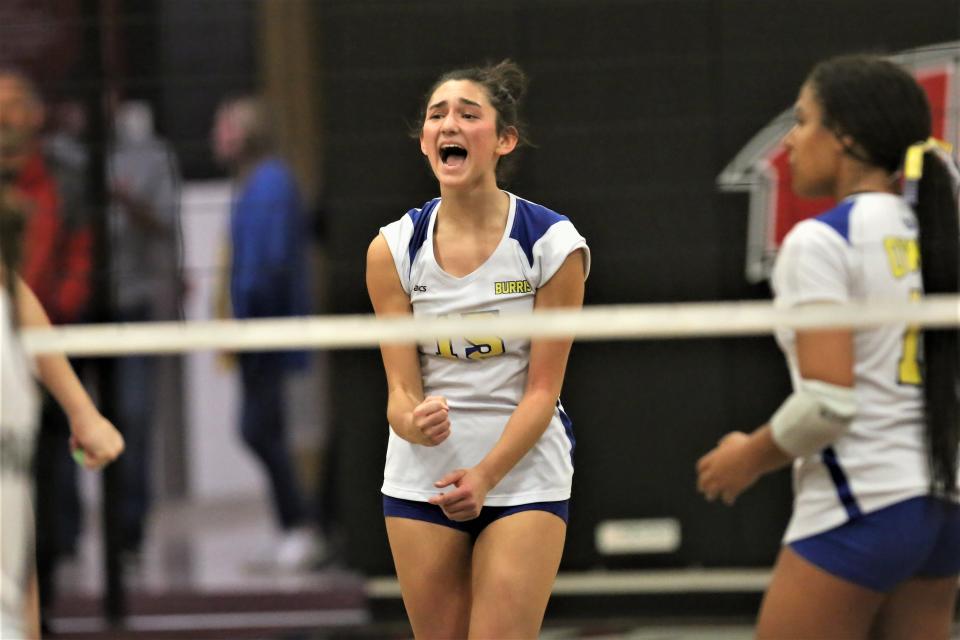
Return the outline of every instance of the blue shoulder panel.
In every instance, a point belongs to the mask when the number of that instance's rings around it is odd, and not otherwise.
[[[509,235],[520,244],[532,268],[534,262],[533,255],[533,246],[547,231],[553,225],[568,218],[547,208],[516,197],[516,210],[512,229]]]
[[[408,213],[412,220],[414,225],[414,230],[409,243],[408,247],[411,269],[416,256],[426,239],[432,214],[436,207],[439,199],[435,199],[428,202],[420,209],[412,209]]]
[[[855,199],[849,199],[839,204],[832,209],[816,217],[815,219],[831,227],[849,244],[849,222],[850,214],[855,203]]]

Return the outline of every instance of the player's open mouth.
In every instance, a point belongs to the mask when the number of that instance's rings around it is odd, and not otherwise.
[[[451,144],[441,146],[439,154],[441,161],[443,164],[449,167],[456,167],[463,164],[467,156],[467,150],[458,145]]]

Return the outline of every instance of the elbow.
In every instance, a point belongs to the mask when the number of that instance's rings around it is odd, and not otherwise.
[[[391,389],[389,393],[386,415],[387,420],[390,427],[398,436],[405,440],[414,441],[412,430],[413,417],[412,408],[407,402],[402,402],[401,398],[410,396],[401,390]]]
[[[804,457],[817,453],[837,440],[847,432],[857,412],[856,396],[853,388],[831,384],[817,380],[803,380],[799,387],[783,404],[770,421],[773,438],[778,446],[793,457]]]
[[[399,436],[404,437],[404,430],[402,429],[403,419],[402,413],[389,405],[386,412],[386,418],[389,426]]]
[[[545,379],[535,381],[533,380],[528,380],[524,393],[524,399],[535,399],[540,402],[548,403],[554,405],[559,400],[562,384],[562,380]]]

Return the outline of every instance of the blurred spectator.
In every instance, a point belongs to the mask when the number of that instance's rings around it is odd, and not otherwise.
[[[87,118],[83,104],[75,100],[66,100],[52,107],[50,120],[51,127],[43,142],[44,154],[62,199],[62,209],[85,219],[90,219],[84,212],[89,203],[87,187],[88,175],[89,153],[84,139],[87,127]]]
[[[58,187],[53,175],[69,171],[69,165],[44,157],[39,134],[45,118],[44,105],[35,87],[27,77],[13,69],[0,69],[0,168],[4,181],[12,184],[16,197],[24,202],[27,210],[25,223],[21,274],[26,283],[35,293],[53,324],[75,322],[82,319],[90,294],[92,232],[87,220],[86,209],[74,199],[75,193]],[[73,466],[67,445],[70,432],[68,418],[49,395],[44,394],[35,459],[36,490],[44,499],[37,502],[37,565],[42,618],[54,600],[54,569],[58,555],[74,552],[79,522]]]
[[[22,273],[24,279],[38,297],[54,323],[72,322],[81,318],[89,299],[92,233],[83,207],[66,206],[42,151],[39,134],[45,117],[43,105],[38,93],[27,78],[12,70],[0,70],[0,94],[4,101],[0,116],[0,169],[12,177],[14,188],[32,204],[26,224]]]
[[[230,304],[233,316],[238,319],[306,315],[309,309],[305,248],[308,236],[300,195],[292,172],[284,161],[272,154],[270,135],[263,108],[254,98],[241,98],[223,103],[216,114],[212,138],[216,158],[232,172],[236,182],[231,214]],[[323,559],[326,546],[320,534],[307,524],[308,516],[288,445],[285,394],[286,375],[293,370],[306,367],[309,355],[303,351],[247,352],[238,355],[243,392],[241,426],[242,438],[264,466],[268,476],[281,537],[266,560],[283,569],[305,568]]]
[[[177,159],[170,145],[155,134],[151,108],[145,102],[122,102],[114,108],[115,137],[108,156],[112,269],[114,290],[115,319],[120,322],[139,322],[177,319],[181,286],[179,201],[181,180]],[[127,444],[127,454],[123,460],[124,494],[122,511],[123,529],[122,545],[129,559],[138,559],[144,537],[145,524],[151,501],[150,481],[153,422],[157,407],[158,358],[148,356],[126,356],[117,360],[116,368],[118,421],[122,425]]]

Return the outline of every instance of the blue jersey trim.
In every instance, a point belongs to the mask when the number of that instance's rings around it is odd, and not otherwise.
[[[509,236],[519,243],[526,256],[531,267],[534,265],[533,248],[536,243],[548,230],[552,226],[558,222],[568,220],[568,218],[542,206],[517,198],[514,222]]]
[[[861,517],[862,512],[856,499],[852,492],[848,479],[840,464],[835,451],[832,447],[828,447],[822,451],[822,458],[825,465],[826,465],[836,489],[838,496],[846,511],[850,519]]]
[[[829,226],[833,229],[850,245],[849,230],[849,222],[850,214],[856,201],[852,199],[841,203],[832,209],[816,217],[816,220]]]
[[[414,230],[409,243],[408,248],[410,268],[412,268],[416,255],[424,243],[428,233],[431,216],[436,207],[438,200],[434,199],[425,204],[422,209],[412,209],[408,213],[412,220],[414,225]]]
[[[561,406],[559,399],[558,399],[556,407],[557,407],[558,413],[566,435],[570,443],[570,453],[571,461],[573,460],[573,456],[576,445],[576,439],[574,435],[572,421]]]
[[[521,512],[535,510],[544,511],[558,516],[566,523],[569,519],[569,500],[528,503],[510,506],[483,506],[478,517],[471,520],[461,522],[450,520],[438,505],[434,505],[427,502],[396,498],[383,494],[382,499],[384,517],[396,517],[423,521],[447,527],[468,533],[475,540],[485,528],[497,520]]]

